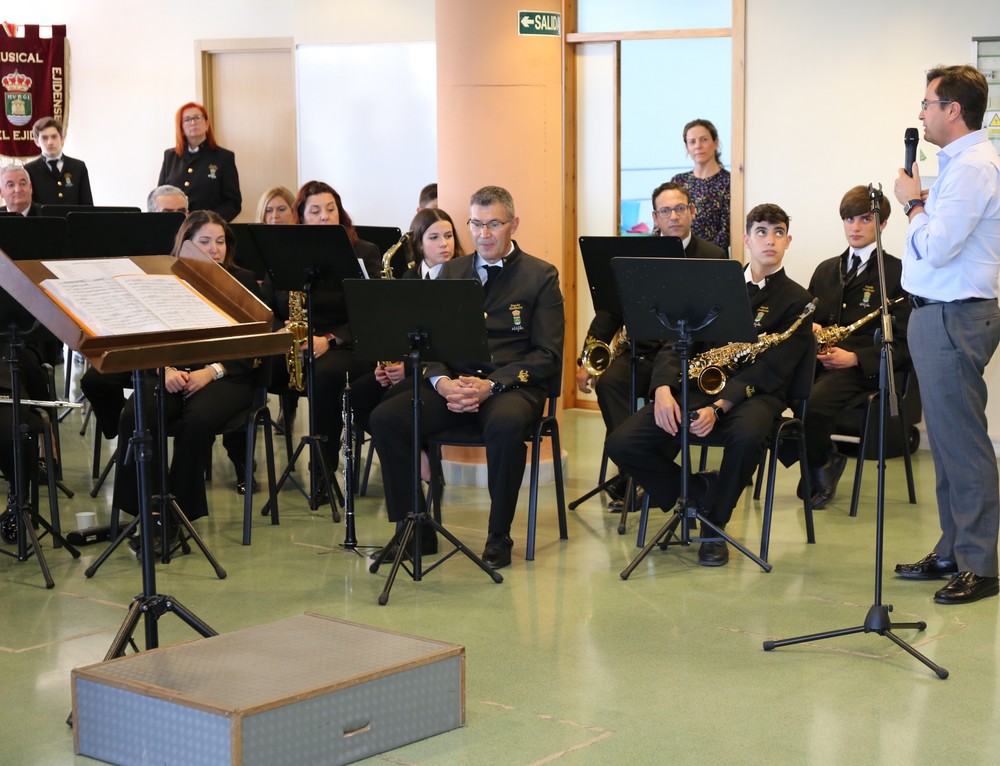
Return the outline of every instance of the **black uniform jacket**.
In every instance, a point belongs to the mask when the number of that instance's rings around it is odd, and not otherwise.
[[[40,204],[94,205],[87,168],[84,161],[63,155],[63,167],[58,177],[53,175],[43,156],[37,158],[25,164],[24,168],[28,172],[32,185],[32,196],[35,203]]]
[[[817,266],[809,285],[809,292],[819,300],[813,320],[824,327],[835,325],[848,327],[880,306],[879,276],[875,254],[871,256],[863,269],[845,284],[842,266],[849,251],[838,256],[825,260]],[[859,368],[864,378],[878,376],[881,346],[875,343],[875,334],[881,327],[881,316],[877,315],[836,345],[857,355]],[[899,370],[908,366],[910,358],[906,340],[906,332],[910,309],[909,302],[905,299],[889,308],[893,319],[893,367]],[[885,253],[885,273],[887,285],[888,301],[907,296],[901,285],[902,261],[898,258]]]
[[[795,367],[809,346],[812,329],[812,317],[807,317],[789,339],[760,353],[753,364],[743,364],[734,371],[726,371],[727,377],[725,387],[710,400],[723,399],[736,405],[755,394],[769,394],[783,399]],[[812,298],[806,290],[787,276],[782,268],[768,277],[765,285],[750,301],[754,323],[759,334],[783,333],[792,325]],[[659,386],[668,385],[679,392],[680,359],[671,346],[667,346],[656,356],[650,390],[651,395]],[[692,352],[692,359],[700,352],[711,348],[713,344],[695,343]]]
[[[473,362],[429,363],[426,369],[426,377],[468,375],[488,378],[508,386],[533,386],[545,388],[553,377],[560,375],[565,326],[562,297],[557,270],[553,265],[521,251],[515,242],[514,251],[504,259],[504,265],[485,298],[484,311],[486,318],[487,341],[491,356],[488,362]],[[441,269],[437,279],[479,279],[476,267],[476,255],[472,254],[448,261]]]

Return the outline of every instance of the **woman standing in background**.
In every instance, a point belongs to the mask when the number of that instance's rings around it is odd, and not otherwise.
[[[232,221],[241,212],[242,200],[234,153],[217,145],[205,106],[190,101],[178,110],[175,123],[176,141],[175,146],[165,151],[157,185],[169,184],[181,189],[188,195],[190,211],[211,210],[227,221]]]
[[[676,175],[670,180],[683,186],[688,192],[691,202],[695,205],[696,213],[691,230],[698,236],[722,248],[728,253],[730,246],[730,173],[722,166],[717,128],[708,120],[699,118],[686,123],[682,134],[686,149],[694,164],[694,170]]]

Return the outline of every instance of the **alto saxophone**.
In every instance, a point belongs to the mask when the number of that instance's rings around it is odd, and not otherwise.
[[[305,309],[306,293],[299,291],[289,291],[288,295],[289,309],[289,320],[286,326],[292,336],[291,346],[286,356],[286,362],[289,378],[289,388],[302,393],[305,389],[304,371],[301,350],[301,344],[307,340],[308,328]]]
[[[881,306],[848,326],[833,325],[821,328],[815,332],[818,350],[820,354],[827,352],[862,326],[878,315],[881,311]],[[903,296],[888,302],[889,307],[904,300]]]
[[[630,343],[624,324],[609,344],[604,342],[590,335],[586,338],[584,348],[580,358],[580,364],[586,370],[588,374],[596,378],[601,376],[608,368],[613,360],[626,351]]]
[[[398,241],[394,244],[383,254],[382,263],[382,279],[395,279],[391,264],[391,260],[398,250],[406,243],[410,236],[410,232],[408,231],[402,235]]]
[[[752,363],[760,353],[779,344],[788,339],[807,317],[813,313],[816,307],[816,301],[811,301],[788,329],[781,333],[761,334],[755,342],[735,342],[700,353],[691,360],[687,377],[697,381],[699,389],[706,394],[713,395],[718,393],[724,388],[727,379],[726,370],[732,371],[744,363]]]

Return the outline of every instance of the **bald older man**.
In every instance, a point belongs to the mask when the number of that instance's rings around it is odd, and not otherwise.
[[[32,203],[32,182],[27,172],[21,165],[9,165],[0,170],[0,197],[3,198],[7,212],[17,213],[26,216],[40,216],[39,206]]]

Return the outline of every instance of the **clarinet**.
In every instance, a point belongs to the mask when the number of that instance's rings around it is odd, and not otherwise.
[[[356,550],[357,546],[354,507],[354,489],[353,485],[354,473],[352,450],[353,422],[350,401],[350,383],[348,373],[342,399],[343,405],[343,411],[342,450],[344,466],[344,496],[345,518],[345,540],[342,547],[351,550]]]

